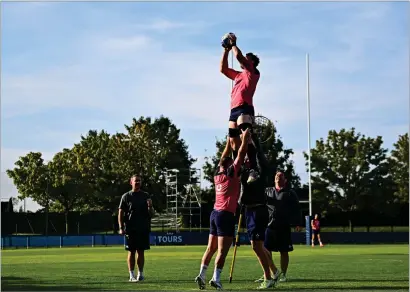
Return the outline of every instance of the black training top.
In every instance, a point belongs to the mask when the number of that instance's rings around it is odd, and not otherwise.
[[[294,190],[287,188],[280,189],[279,191],[274,187],[267,189],[267,204],[269,212],[269,221],[268,228],[272,228],[280,226],[286,226],[299,225],[302,223],[302,219],[301,210],[298,197]]]
[[[149,232],[151,227],[151,215],[149,212],[148,207],[147,200],[151,198],[149,194],[143,191],[134,192],[130,191],[123,195],[120,202],[119,209],[122,209],[124,212],[124,223],[126,232],[143,231]]]
[[[266,205],[266,193],[265,191],[269,174],[269,165],[267,160],[260,146],[260,144],[255,134],[253,134],[252,138],[255,144],[257,152],[257,162],[258,166],[259,178],[255,181],[250,184],[246,183],[249,176],[249,169],[243,169],[241,176],[241,190],[240,203],[246,206],[255,205]]]

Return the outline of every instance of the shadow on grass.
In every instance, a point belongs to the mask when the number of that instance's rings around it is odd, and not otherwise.
[[[347,287],[339,288],[341,287],[336,288],[322,287],[316,287],[311,289],[303,288],[296,288],[292,287],[291,289],[287,288],[289,289],[279,287],[275,288],[275,290],[282,291],[290,291],[288,290],[295,291],[334,291],[356,291],[354,292],[363,291],[375,291],[373,292],[382,291],[408,291],[408,285],[407,287],[403,286],[397,287],[385,287],[381,288],[378,286],[363,286],[359,287]]]
[[[400,280],[398,279],[348,279],[344,278],[332,279],[292,279],[288,281],[291,281],[292,283],[296,282],[303,283],[322,282],[327,282],[338,283],[336,282],[345,283],[351,283],[370,282],[406,282],[405,278]]]
[[[4,291],[92,291],[103,290],[99,287],[87,287],[72,285],[58,285],[60,286],[55,285],[47,286],[42,282],[32,278],[22,277],[11,277],[7,276],[5,277],[1,277],[1,290]]]

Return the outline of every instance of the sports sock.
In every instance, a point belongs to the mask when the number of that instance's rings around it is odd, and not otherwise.
[[[134,272],[135,271],[129,271],[130,277],[130,278],[134,278],[135,277]]]
[[[138,273],[138,277],[141,277],[139,276],[144,277],[143,273],[144,272],[139,270]]]
[[[216,282],[220,282],[220,277],[222,270],[222,269],[215,268],[214,272],[214,276],[213,277]]]
[[[203,279],[205,279],[207,268],[209,266],[205,265],[201,265],[200,272],[200,277]]]

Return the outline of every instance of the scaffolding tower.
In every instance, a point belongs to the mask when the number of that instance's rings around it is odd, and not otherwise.
[[[189,184],[185,186],[186,194],[185,192],[184,198],[182,204],[182,209],[183,215],[189,215],[189,224],[190,232],[192,229],[192,220],[193,216],[199,216],[199,228],[202,232],[202,208],[200,195],[202,175],[201,169],[189,169]]]
[[[168,168],[165,172],[166,194],[166,208],[167,212],[169,215],[173,214],[175,215],[174,219],[175,229],[178,230],[178,198],[180,195],[178,191],[178,176],[179,170],[177,169],[172,169],[168,170]]]
[[[182,170],[175,169],[165,170],[166,194],[167,199],[166,208],[170,225],[175,226],[175,230],[178,231],[180,226],[182,225],[181,216],[189,216],[189,221],[190,231],[192,228],[192,218],[195,216],[199,216],[199,227],[201,231],[202,224],[201,219],[202,215],[200,193],[200,186],[202,178],[202,173],[200,169],[190,168],[192,169],[180,169]],[[179,180],[182,181],[188,181],[187,184],[178,187]]]

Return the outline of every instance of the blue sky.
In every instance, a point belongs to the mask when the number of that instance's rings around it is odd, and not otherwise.
[[[286,147],[294,148],[296,170],[304,182],[307,178],[302,154],[307,148],[305,53],[310,53],[311,79],[311,122],[312,144],[321,137],[326,137],[329,130],[354,127],[363,134],[371,136],[382,135],[387,148],[391,149],[399,134],[407,133],[409,121],[408,22],[407,3],[381,2],[355,3],[351,2],[269,3],[137,3],[45,3],[2,3],[1,172],[1,197],[16,196],[16,190],[3,171],[13,167],[14,160],[30,151],[42,151],[47,160],[64,147],[70,147],[89,129],[105,129],[112,133],[123,131],[123,125],[130,123],[133,117],[146,116],[157,117],[162,114],[170,118],[179,127],[192,155],[198,159],[197,167],[202,165],[204,157],[215,153],[215,138],[225,136],[229,111],[230,81],[218,72],[221,53],[220,38],[226,32],[237,33],[239,47],[245,52],[252,51],[260,56],[261,79],[254,98],[256,110],[275,121]],[[35,209],[36,205],[29,201],[28,208]]]

